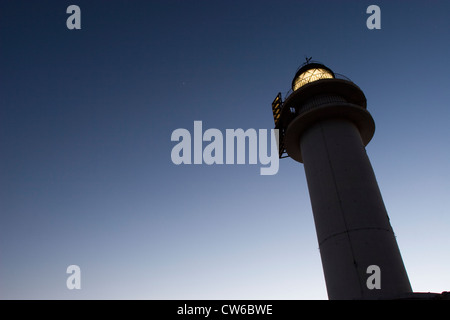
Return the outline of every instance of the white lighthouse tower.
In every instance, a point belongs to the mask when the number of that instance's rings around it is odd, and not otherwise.
[[[308,62],[297,71],[292,82],[292,93],[282,102],[279,94],[272,105],[276,127],[280,130],[280,157],[285,152],[293,159],[304,164],[328,295],[330,299],[396,299],[412,294],[412,290],[378,185],[369,159],[366,153],[365,147],[374,135],[375,124],[370,114],[366,109],[366,98],[361,89],[348,79],[337,75],[323,64]],[[379,282],[374,285],[370,278],[373,273],[376,277],[374,281]]]

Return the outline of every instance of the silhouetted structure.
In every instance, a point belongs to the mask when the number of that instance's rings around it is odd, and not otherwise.
[[[304,164],[328,294],[330,299],[399,299],[408,298],[427,299],[441,296],[436,294],[414,295],[402,259],[371,164],[365,150],[366,146],[374,135],[375,124],[371,115],[366,109],[366,98],[361,89],[347,78],[337,75],[323,64],[308,61],[297,71],[292,82],[292,90],[283,103],[280,93],[272,104],[275,126],[280,132],[279,154],[281,159],[285,153],[295,160]],[[371,281],[373,266],[378,269],[379,288],[373,287]]]

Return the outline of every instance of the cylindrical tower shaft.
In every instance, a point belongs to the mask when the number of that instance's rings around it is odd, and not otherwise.
[[[306,174],[328,294],[330,299],[379,299],[395,298],[412,291],[408,278],[371,164],[368,158],[361,138],[360,131],[354,123],[348,119],[336,117],[317,121],[304,131],[300,139],[300,147]],[[367,268],[374,265],[380,268],[380,288],[369,288],[367,281],[370,275]]]

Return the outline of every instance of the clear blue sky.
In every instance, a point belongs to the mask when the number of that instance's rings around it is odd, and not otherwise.
[[[193,121],[202,120],[204,129],[273,128],[271,102],[279,91],[286,92],[298,67],[308,55],[353,80],[365,93],[377,127],[373,140],[367,147],[414,291],[450,291],[450,124],[450,25],[448,1],[260,1],[249,0],[143,1],[8,1],[0,2],[0,299],[327,299],[326,291],[303,165],[289,159],[281,160],[278,175],[260,176],[260,165],[173,165],[170,155],[175,143],[170,140],[172,131],[180,127],[193,131]],[[366,8],[373,3],[381,7],[381,30],[366,29]],[[81,266],[81,290],[66,289],[66,267],[73,264]],[[66,8],[73,3],[81,8],[81,30],[66,29]]]

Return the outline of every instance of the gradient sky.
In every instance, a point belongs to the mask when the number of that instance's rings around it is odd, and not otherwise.
[[[175,142],[170,139],[173,129],[185,128],[192,132],[194,120],[203,120],[203,129],[274,128],[270,104],[278,92],[287,92],[296,70],[308,55],[354,81],[366,94],[369,109],[377,125],[375,136],[367,148],[414,291],[440,292],[450,289],[450,89],[450,1],[267,1],[263,0],[57,1],[0,1],[0,299],[327,299],[326,289],[303,165],[291,159],[281,159],[278,175],[260,176],[260,165],[173,165],[170,155]],[[366,29],[366,8],[373,3],[381,7],[381,30]],[[66,268],[73,263],[81,267],[81,290],[66,289]],[[73,3],[81,8],[81,30],[66,29],[66,8]]]

